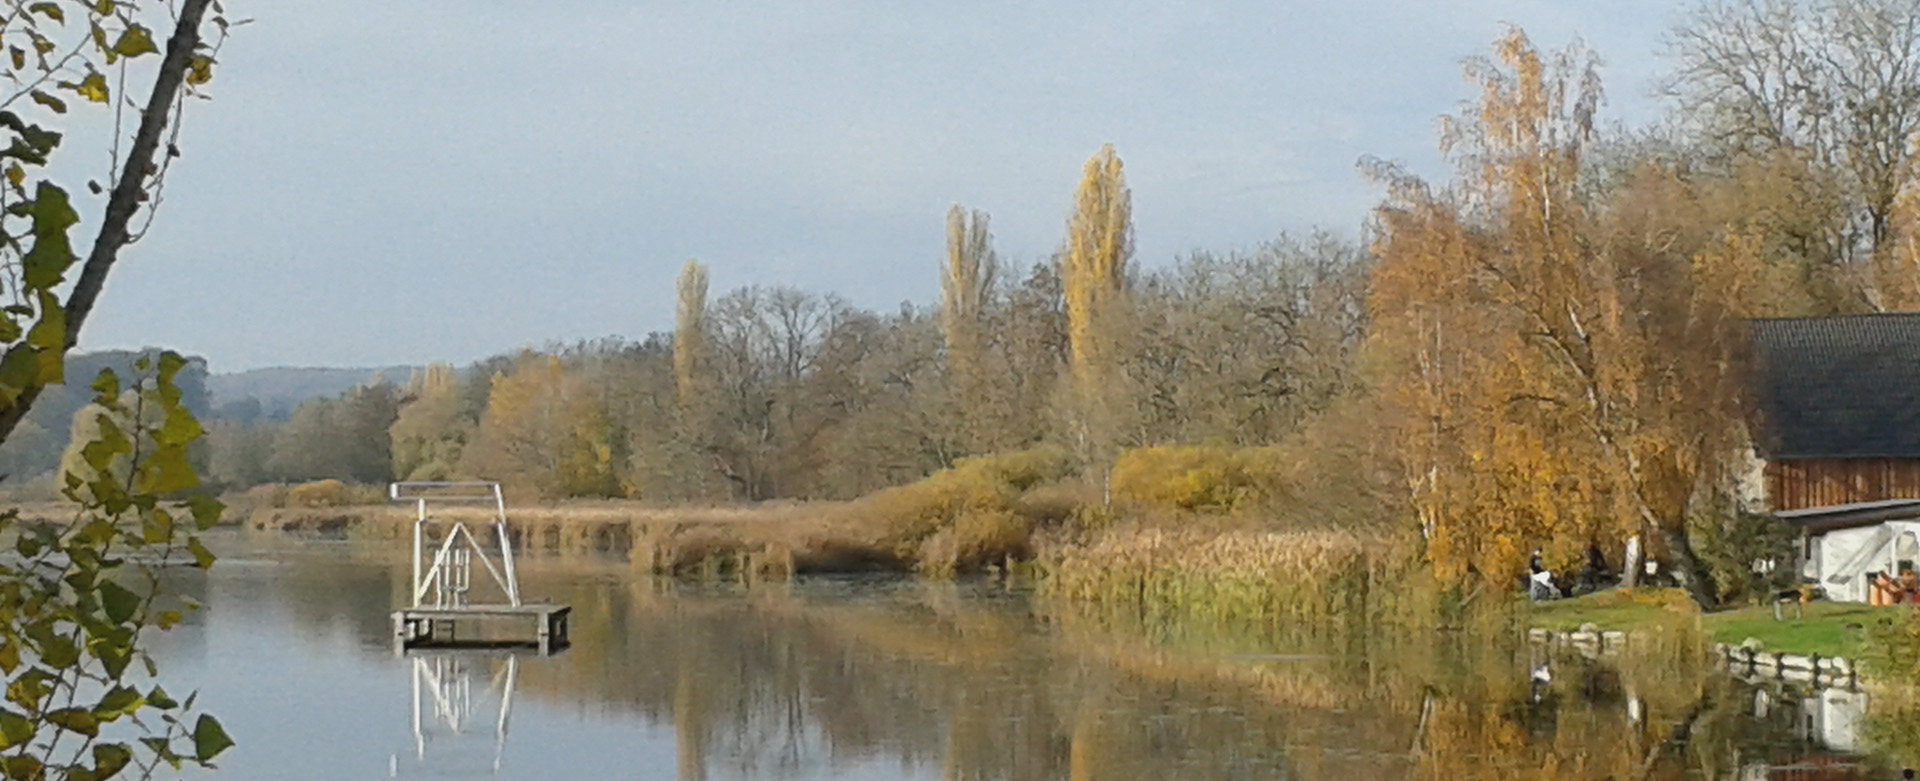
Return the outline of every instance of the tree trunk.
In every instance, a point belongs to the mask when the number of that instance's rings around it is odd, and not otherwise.
[[[1703,610],[1710,610],[1718,605],[1717,590],[1710,573],[1692,550],[1689,536],[1682,530],[1676,530],[1661,524],[1649,521],[1648,525],[1659,538],[1666,552],[1667,562],[1679,584]]]
[[[1641,535],[1634,535],[1628,540],[1623,558],[1623,567],[1621,577],[1621,585],[1625,588],[1637,588],[1640,583],[1640,578],[1644,568],[1643,544]]]

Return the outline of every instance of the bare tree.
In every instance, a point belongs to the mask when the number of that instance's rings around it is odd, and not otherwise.
[[[1920,128],[1920,0],[1706,0],[1669,32],[1666,49],[1674,65],[1661,90],[1679,106],[1682,122],[1707,149],[1729,159],[1791,153],[1835,177],[1848,201],[1847,215],[1829,239],[1829,263],[1847,264],[1868,258],[1886,243],[1897,195],[1911,158],[1913,137]],[[1860,294],[1869,305],[1878,305],[1871,285],[1863,282]]]

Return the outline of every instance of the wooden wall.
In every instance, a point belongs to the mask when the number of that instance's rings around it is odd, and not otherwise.
[[[1769,505],[1774,510],[1790,510],[1898,498],[1920,498],[1920,459],[1861,458],[1857,459],[1798,459],[1767,462],[1766,469]]]

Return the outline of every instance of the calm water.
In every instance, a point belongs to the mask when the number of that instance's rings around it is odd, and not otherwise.
[[[212,575],[184,575],[180,585],[209,607],[157,646],[172,688],[199,687],[202,707],[219,714],[239,743],[224,759],[222,776],[235,778],[1128,779],[1772,778],[1883,777],[1887,761],[1845,775],[1874,730],[1863,694],[1755,687],[1666,663],[1545,662],[1524,649],[1462,652],[1443,639],[1254,638],[1197,626],[1132,628],[1049,610],[1047,602],[997,584],[930,585],[900,580],[817,580],[757,589],[692,587],[630,577],[617,564],[523,560],[524,590],[573,605],[574,647],[555,657],[394,655],[388,644],[387,614],[403,595],[407,576],[401,555],[346,543],[236,540]],[[1769,775],[1766,766],[1823,766],[1822,775]]]

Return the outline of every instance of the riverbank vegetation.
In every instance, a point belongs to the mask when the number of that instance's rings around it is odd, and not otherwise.
[[[1535,551],[1549,570],[1575,572],[1596,553],[1631,582],[1644,570],[1625,554],[1639,549],[1700,607],[1743,603],[1775,585],[1749,575],[1751,561],[1785,554],[1746,508],[1755,418],[1743,371],[1748,318],[1905,310],[1920,305],[1911,137],[1920,126],[1920,65],[1858,79],[1864,62],[1920,62],[1920,7],[1886,0],[1796,5],[1698,5],[1673,28],[1663,89],[1674,112],[1645,128],[1605,124],[1599,56],[1579,45],[1543,50],[1514,28],[1465,64],[1469,100],[1444,122],[1439,147],[1450,170],[1437,178],[1387,160],[1360,165],[1384,190],[1359,242],[1331,233],[1282,236],[1260,246],[1147,260],[1134,257],[1131,189],[1119,151],[1104,146],[1085,162],[1055,253],[1016,262],[1000,256],[986,211],[956,206],[947,214],[945,255],[922,259],[939,292],[938,303],[868,311],[835,296],[760,284],[713,295],[704,263],[681,268],[674,331],[504,354],[465,368],[425,366],[406,384],[378,382],[304,404],[280,421],[242,403],[220,410],[201,458],[216,481],[234,490],[267,483],[261,525],[289,526],[332,516],[357,484],[456,478],[501,479],[517,502],[553,503],[529,537],[619,549],[656,571],[788,572],[873,567],[942,576],[1036,561],[1060,594],[1148,611],[1216,610],[1279,618],[1428,611],[1428,624],[1513,594]],[[565,529],[570,505],[629,501],[594,532]],[[692,521],[734,510],[778,520],[759,524]],[[1794,74],[1796,91],[1773,90],[1779,74]],[[1795,46],[1729,46],[1752,37]]]

